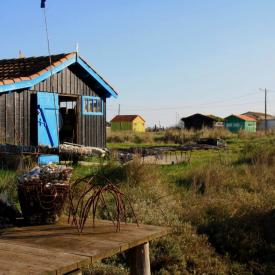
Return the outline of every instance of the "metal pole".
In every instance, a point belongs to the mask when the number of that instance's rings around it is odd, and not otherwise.
[[[267,90],[265,87],[265,132],[267,132]]]

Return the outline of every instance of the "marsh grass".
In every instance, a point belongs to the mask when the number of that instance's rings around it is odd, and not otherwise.
[[[18,201],[17,197],[16,180],[16,174],[14,171],[6,170],[0,170],[0,194],[1,198],[10,202],[12,202],[17,203]]]
[[[274,203],[275,199],[275,156],[274,136],[266,137],[250,136],[241,140],[235,137],[229,147],[234,150],[224,151],[221,155],[208,152],[201,152],[201,158],[189,165],[185,164],[170,166],[152,166],[144,165],[137,159],[127,165],[110,169],[113,175],[123,192],[128,194],[142,223],[170,226],[173,228],[173,234],[152,243],[151,248],[152,269],[154,274],[274,274],[275,266],[275,235],[274,231],[275,221]],[[125,257],[113,257],[113,263],[122,264],[127,268]],[[114,169],[120,172],[115,176]]]

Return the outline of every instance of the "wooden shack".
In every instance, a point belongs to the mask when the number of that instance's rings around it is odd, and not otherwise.
[[[82,58],[77,53],[73,52],[74,53],[51,55],[52,64],[47,56],[24,58],[8,59],[0,60],[0,143],[31,146],[46,145],[52,147],[57,147],[64,142],[71,142],[87,146],[106,147],[106,99],[112,96],[117,98],[117,93],[111,85],[105,80]]]
[[[246,131],[247,132],[256,132],[257,125],[256,124],[256,120],[253,118],[249,116],[243,115],[236,115],[232,114],[224,119],[225,123],[224,121],[225,128],[232,132]]]
[[[181,119],[184,123],[184,128],[189,130],[193,129],[194,130],[199,130],[203,128],[213,128],[216,121],[217,121],[215,118],[197,113],[187,117]]]

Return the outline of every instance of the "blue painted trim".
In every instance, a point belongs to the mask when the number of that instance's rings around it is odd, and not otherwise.
[[[82,96],[82,115],[95,115],[102,116],[104,112],[104,102],[100,97],[92,96]],[[90,99],[101,100],[101,105],[102,103],[101,110],[103,111],[99,112],[86,112],[85,109],[85,101],[86,99]]]
[[[96,79],[98,83],[100,83],[103,87],[109,94],[110,96],[108,97],[113,96],[115,98],[119,97],[118,96],[117,94],[113,89],[113,88],[106,83],[95,71],[84,62],[81,58],[77,58],[77,63],[83,68],[91,75]]]
[[[49,128],[48,127],[48,126],[45,116],[43,109],[42,109],[39,104],[37,107],[40,113],[43,120],[43,123],[42,121],[38,121],[39,124],[44,124],[45,128],[49,138],[51,147],[55,146],[54,145],[53,139]]]
[[[0,93],[7,92],[11,92],[9,91],[15,90],[29,88],[45,80],[51,76],[51,71],[47,71],[47,72],[31,80],[27,80],[11,84],[2,85],[2,87],[0,84]],[[53,74],[57,73],[61,71],[72,64],[76,62],[76,58],[74,57],[67,60],[63,63],[55,67],[53,67],[52,72]]]
[[[118,96],[117,94],[111,86],[107,83],[90,67],[79,57],[75,56],[65,61],[61,64],[57,66],[52,68],[52,74],[58,73],[67,67],[75,63],[77,63],[104,88],[107,93],[107,97],[113,96],[113,97],[117,98]],[[31,80],[27,80],[18,82],[11,84],[0,85],[0,93],[9,92],[14,90],[30,88],[39,83],[45,80],[51,76],[51,71],[47,71],[47,72]]]

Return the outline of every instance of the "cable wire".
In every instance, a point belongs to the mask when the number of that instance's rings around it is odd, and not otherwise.
[[[58,142],[58,146],[60,142],[59,131],[59,122],[57,116],[57,110],[55,94],[53,84],[53,75],[52,58],[50,46],[50,43],[48,27],[46,11],[46,6],[44,5],[42,9],[43,9],[44,19],[46,35],[47,44],[48,54],[50,66],[50,92],[53,93],[54,99],[55,118],[56,120],[56,127]]]

